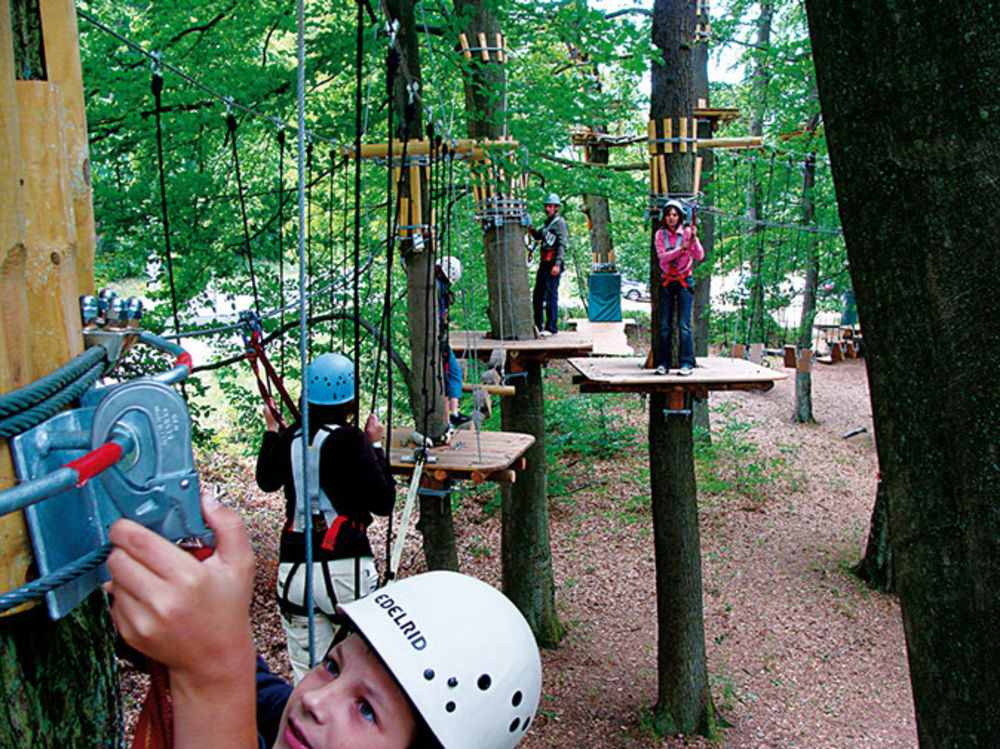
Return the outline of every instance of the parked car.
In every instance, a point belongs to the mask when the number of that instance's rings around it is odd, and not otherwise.
[[[632,301],[637,301],[641,299],[649,297],[648,284],[645,282],[626,279],[622,277],[621,286],[621,295],[626,298]]]

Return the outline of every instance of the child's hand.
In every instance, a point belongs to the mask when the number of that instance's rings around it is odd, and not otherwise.
[[[275,432],[279,431],[279,423],[277,419],[269,406],[265,405],[263,408],[263,415],[267,431]]]
[[[241,519],[236,512],[219,504],[210,494],[202,493],[202,507],[206,522],[216,535],[217,547],[214,554],[203,562],[155,533],[132,521],[121,519],[111,527],[109,537],[115,546],[107,563],[113,579],[104,586],[112,597],[111,616],[123,639],[134,648],[171,669],[171,680],[189,678],[203,685],[226,679],[230,667],[240,671],[244,663],[253,663],[253,644],[249,621],[254,566],[252,550]]]
[[[384,432],[384,426],[373,413],[369,415],[365,427],[365,433],[370,442],[374,443],[382,440]]]

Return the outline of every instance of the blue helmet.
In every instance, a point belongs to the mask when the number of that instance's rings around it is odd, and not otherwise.
[[[328,406],[344,404],[354,399],[355,391],[354,364],[348,357],[334,353],[325,353],[313,360],[307,367],[308,387],[308,402],[313,405]]]

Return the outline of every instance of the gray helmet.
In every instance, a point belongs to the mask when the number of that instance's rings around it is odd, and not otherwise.
[[[559,197],[556,193],[550,193],[546,199],[544,203],[545,205],[552,204],[558,206],[562,205],[561,201]]]

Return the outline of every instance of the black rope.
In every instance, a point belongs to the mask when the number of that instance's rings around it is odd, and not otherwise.
[[[284,328],[285,316],[284,252],[283,245],[284,221],[283,211],[284,203],[284,161],[286,138],[285,130],[279,127],[277,131],[277,139],[279,147],[278,186],[278,232],[279,280],[280,320],[279,325]],[[280,343],[280,372],[283,379],[285,376],[285,342],[283,336]]]
[[[311,220],[312,208],[312,196],[313,144],[309,140],[306,147],[306,235],[307,277],[311,282],[314,277],[312,251],[312,224]],[[314,300],[311,296],[308,301],[308,317],[312,317],[314,313]],[[308,357],[311,361],[313,354],[312,335],[307,340]]]
[[[359,390],[360,386],[360,329],[356,320],[360,316],[359,303],[359,290],[358,279],[360,263],[360,232],[361,160],[363,65],[364,39],[364,4],[359,2],[357,16],[355,69],[355,185],[353,260],[354,275],[353,280],[353,299],[355,315],[354,336],[354,364],[355,388],[354,409],[355,423],[360,426],[359,410],[360,406]]]
[[[154,98],[155,106],[156,136],[161,207],[161,212],[164,234],[164,249],[170,293],[174,329],[177,333],[181,332],[179,320],[178,306],[172,260],[171,233],[170,228],[166,192],[161,118],[163,79],[158,73],[154,72],[152,76],[151,87]],[[186,402],[187,396],[183,381],[180,385],[182,395]]]
[[[231,141],[231,148],[238,191],[245,245],[244,252],[249,264],[250,276],[253,291],[255,312],[260,317],[259,297],[251,247],[249,227],[244,196],[244,192],[238,155],[237,140],[237,122],[234,114],[229,110],[226,117],[226,121]]]
[[[332,149],[329,153],[330,167],[328,198],[328,211],[327,244],[329,255],[329,267],[330,277],[334,276],[336,269],[334,246],[334,220],[335,170],[335,153]],[[336,289],[331,285],[329,299],[329,307],[331,313],[336,310]],[[330,350],[334,350],[334,329],[335,323],[331,322]]]

